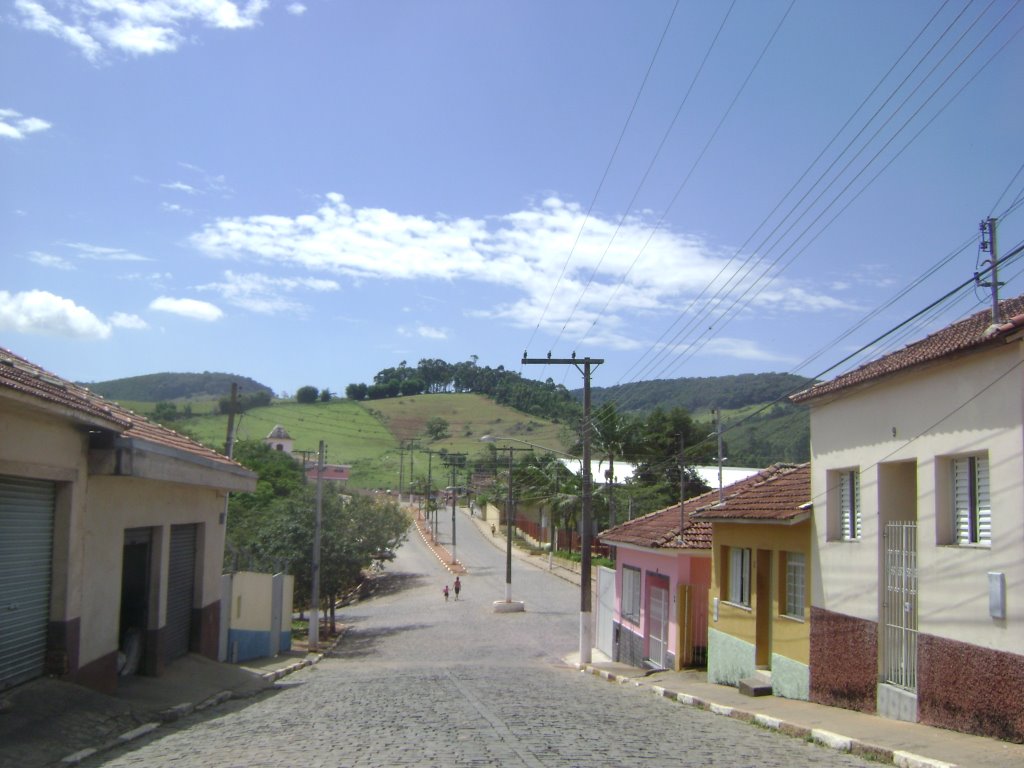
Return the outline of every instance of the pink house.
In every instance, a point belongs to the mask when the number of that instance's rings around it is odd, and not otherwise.
[[[616,567],[613,630],[614,659],[633,666],[672,669],[707,665],[707,641],[708,595],[711,584],[711,564],[712,526],[710,522],[690,520],[690,515],[717,502],[720,494],[715,490],[686,500],[682,515],[677,504],[609,529],[600,534],[600,541],[615,548]],[[757,481],[755,476],[726,487],[723,491],[727,496]]]

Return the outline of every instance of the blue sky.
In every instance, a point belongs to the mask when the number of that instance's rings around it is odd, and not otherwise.
[[[309,384],[338,391],[398,363],[436,357],[519,370],[521,353],[604,357],[593,383],[605,386],[636,380],[772,371],[816,374],[967,279],[978,269],[978,222],[999,215],[999,252],[1008,252],[1022,240],[1024,9],[1012,2],[670,2],[407,2],[159,0],[3,0],[0,33],[0,344],[69,379],[95,381],[162,371],[227,371],[255,378],[281,393]],[[986,305],[984,290],[969,290],[911,327],[910,339]],[[579,387],[576,371],[530,366],[523,374]],[[1012,262],[1001,273],[1007,297],[1024,292]]]

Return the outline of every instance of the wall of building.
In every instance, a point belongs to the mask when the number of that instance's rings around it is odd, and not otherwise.
[[[86,431],[73,428],[65,419],[0,396],[0,474],[56,482],[56,492],[48,638],[48,671],[57,674],[75,673],[78,666],[82,588],[81,569],[86,470],[85,457]]]
[[[692,584],[699,590],[707,590],[711,580],[711,566],[710,553],[685,553],[674,550],[656,550],[638,549],[618,546],[616,560],[616,622],[622,626],[622,631],[628,631],[641,638],[642,648],[641,658],[646,657],[648,651],[646,639],[647,615],[647,594],[648,574],[666,575],[670,581],[668,587],[671,603],[669,609],[669,633],[667,653],[673,660],[679,658],[679,585]],[[622,587],[622,569],[624,565],[639,568],[641,576],[640,621],[636,624],[622,618],[621,611]],[[635,663],[622,659],[627,663]]]
[[[224,509],[224,494],[213,489],[125,477],[92,476],[89,483],[87,507],[89,511],[84,530],[84,553],[83,582],[89,586],[83,597],[81,661],[82,665],[109,655],[118,649],[124,531],[133,528],[152,528],[154,535],[151,552],[152,605],[157,609],[149,615],[149,630],[158,630],[166,625],[167,581],[171,525],[200,524],[197,542],[193,632],[198,634],[196,645],[203,644],[208,655],[216,656],[216,628],[219,624],[220,578],[223,557],[224,527],[218,520]],[[213,622],[213,627],[203,627],[203,622]]]
[[[988,572],[1004,573],[1006,584],[1024,584],[1024,520],[1019,513],[1024,506],[1024,404],[1022,400],[1021,345],[1016,343],[928,367],[921,372],[901,375],[832,400],[812,405],[812,485],[816,522],[813,604],[820,608],[874,622],[880,621],[882,567],[882,523],[908,515],[918,521],[919,625],[923,633],[1024,655],[1024,602],[1007,600],[1005,620],[989,616]],[[950,546],[942,535],[949,513],[949,481],[943,464],[946,457],[986,450],[989,456],[993,535],[991,547]],[[860,541],[845,542],[828,539],[828,516],[836,501],[828,482],[828,470],[860,467],[863,534]],[[916,509],[895,511],[891,506],[891,466],[903,463],[915,467]]]
[[[732,685],[741,677],[753,674],[756,667],[757,625],[759,613],[768,611],[768,632],[765,656],[773,674],[773,688],[777,695],[803,699],[808,698],[810,653],[810,569],[811,520],[807,520],[793,525],[715,522],[713,538],[714,563],[711,588],[712,601],[709,606],[709,680]],[[782,554],[787,552],[803,553],[805,558],[804,620],[783,615],[784,577]],[[729,603],[725,580],[728,564],[727,550],[732,547],[751,549],[750,607]],[[758,568],[763,557],[768,559],[769,576],[766,601],[762,604],[756,585]],[[716,620],[714,601],[716,597],[718,601]]]

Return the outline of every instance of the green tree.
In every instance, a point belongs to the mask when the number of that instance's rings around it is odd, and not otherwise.
[[[300,403],[315,403],[319,395],[319,391],[315,386],[307,385],[299,388],[296,392],[296,401]]]
[[[426,433],[430,439],[435,441],[444,439],[450,436],[449,429],[450,425],[448,421],[441,417],[436,416],[428,419],[425,425],[425,429]]]
[[[324,388],[319,394],[319,400],[322,402],[330,402],[332,398],[332,394],[328,388]]]

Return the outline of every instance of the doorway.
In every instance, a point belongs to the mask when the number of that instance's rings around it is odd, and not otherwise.
[[[126,529],[124,536],[119,633],[118,671],[121,676],[133,675],[139,672],[146,654],[146,641],[149,618],[149,601],[152,543],[152,530],[148,528]]]

